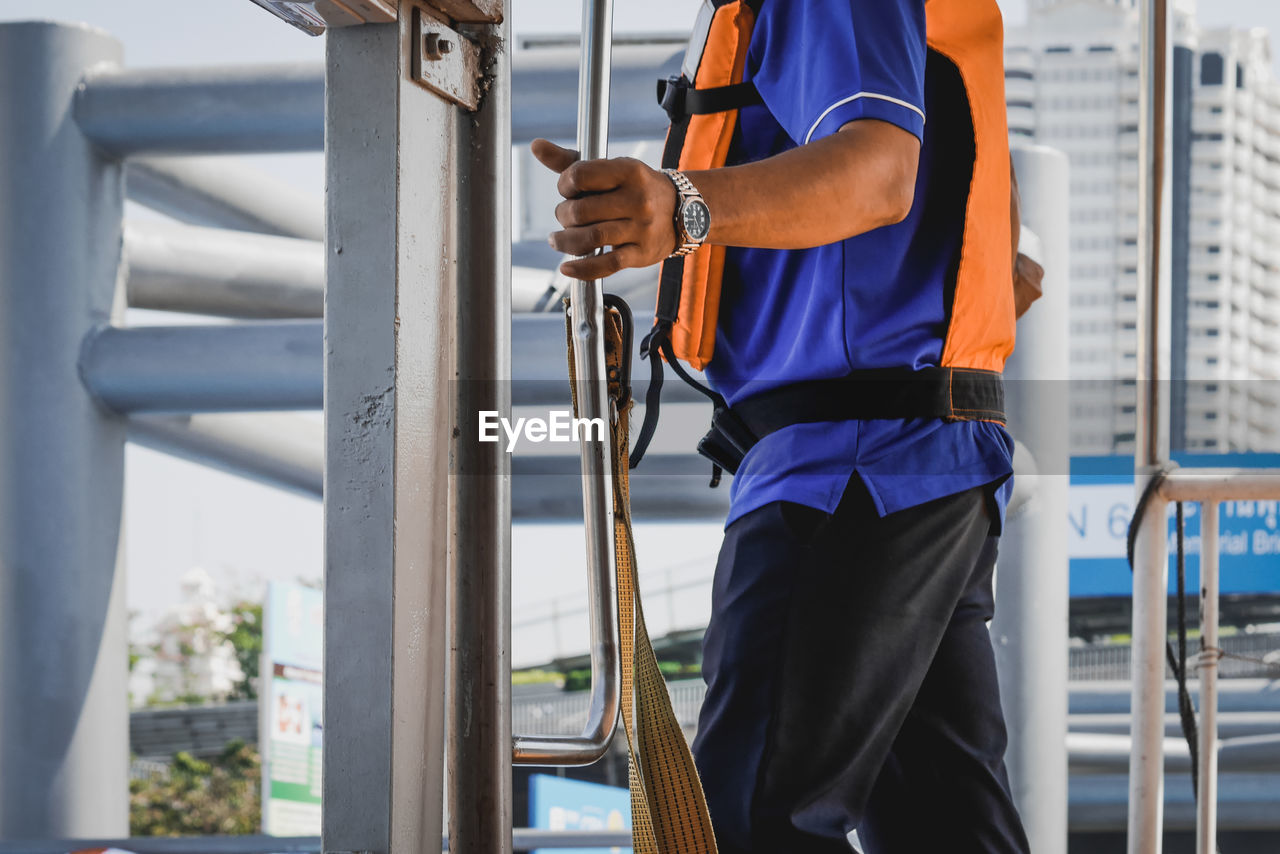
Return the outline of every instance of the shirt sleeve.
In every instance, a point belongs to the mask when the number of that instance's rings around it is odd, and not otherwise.
[[[798,146],[829,135],[850,121],[866,118],[888,121],[922,139],[924,123],[924,79],[926,48],[924,0],[765,0],[755,28],[748,57],[754,83],[766,107]]]

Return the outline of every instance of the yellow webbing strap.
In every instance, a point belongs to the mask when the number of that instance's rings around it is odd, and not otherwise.
[[[628,743],[634,853],[639,854],[715,854],[717,848],[707,805],[691,752],[678,722],[645,625],[637,577],[629,496],[629,468],[628,464],[630,400],[618,408],[624,336],[622,319],[616,309],[605,310],[605,352],[609,378],[609,396],[615,410],[611,432],[616,571],[621,655],[621,701],[623,724]],[[569,339],[569,371],[575,414],[577,410],[575,367]],[[566,311],[566,333],[571,336],[571,318]]]

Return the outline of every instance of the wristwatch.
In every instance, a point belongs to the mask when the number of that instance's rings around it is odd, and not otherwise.
[[[685,256],[697,250],[703,243],[709,231],[710,223],[710,214],[709,209],[703,197],[684,173],[673,169],[661,170],[674,184],[677,194],[677,202],[673,220],[678,244],[672,256]]]

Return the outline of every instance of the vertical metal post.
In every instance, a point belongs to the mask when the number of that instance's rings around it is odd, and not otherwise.
[[[618,653],[607,655],[604,646],[616,646],[618,627],[613,535],[614,529],[610,443],[606,441],[582,441],[581,453],[592,649],[592,684],[606,690],[593,690],[589,719],[604,722],[606,748],[615,726],[619,708],[617,690],[608,691],[607,686],[621,684]],[[582,47],[579,82],[577,139],[582,160],[607,157],[613,13],[613,0],[583,0]],[[570,307],[573,325],[572,348],[576,371],[579,417],[610,422],[604,355],[603,282],[574,281],[571,286]]]
[[[506,854],[512,850],[512,751],[510,655],[511,625],[511,460],[502,444],[477,442],[478,412],[495,411],[508,418],[511,413],[510,171],[511,167],[509,22],[476,30],[484,49],[489,84],[478,111],[459,116],[459,195],[466,201],[459,212],[458,257],[466,263],[456,291],[458,352],[451,499],[452,551],[449,592],[450,657],[448,763],[449,850],[458,854]]]
[[[1045,294],[1019,322],[1019,344],[1005,368],[1010,429],[1019,442],[1015,455],[1030,451],[1031,461],[1016,459],[1019,480],[1026,478],[1032,497],[1018,510],[1010,513],[1001,539],[995,618],[991,627],[1009,739],[1006,761],[1015,800],[1033,850],[1040,854],[1067,854],[1067,767],[1068,625],[1069,595],[1066,529],[1062,523],[1068,512],[1069,451],[1068,446],[1068,281],[1069,259],[1067,208],[1060,203],[1069,193],[1069,161],[1063,153],[1041,146],[1018,146],[1012,152],[1020,187],[1023,224],[1042,238]],[[1022,474],[1025,462],[1031,462],[1034,474]]]
[[[412,14],[394,23],[338,29],[328,33],[326,104],[327,281],[325,323],[325,722],[323,845],[324,851],[414,854],[441,849],[443,800],[449,434],[453,426],[455,341],[453,306],[457,272],[454,226],[457,211],[456,108],[412,82],[410,71]]]
[[[1140,110],[1138,195],[1139,287],[1137,297],[1137,395],[1135,439],[1135,462],[1141,468],[1157,467],[1169,459],[1167,392],[1169,334],[1170,220],[1169,199],[1166,191],[1170,168],[1168,61],[1169,57],[1167,0],[1141,0]]]
[[[1216,854],[1218,782],[1218,738],[1217,715],[1218,708],[1219,624],[1219,503],[1215,499],[1201,503],[1201,548],[1200,561],[1201,583],[1201,651],[1198,662],[1200,685],[1200,712],[1198,756],[1197,854]]]
[[[1168,200],[1164,191],[1168,166],[1168,29],[1167,0],[1141,0],[1139,163],[1139,183],[1137,343],[1135,466],[1137,495],[1141,495],[1153,474],[1168,458],[1167,404],[1163,382],[1167,377],[1169,266]],[[1163,814],[1163,733],[1167,588],[1167,543],[1166,502],[1155,497],[1150,505],[1135,547],[1132,645],[1132,723],[1133,745],[1130,764],[1128,840],[1129,854],[1159,854]]]
[[[587,721],[582,738],[516,736],[513,761],[522,764],[573,765],[599,760],[611,742],[618,718],[620,674],[616,585],[613,544],[614,526],[610,446],[608,442],[582,441],[581,463],[586,530],[592,685]],[[578,108],[578,143],[581,159],[596,159],[607,154],[613,0],[584,0]],[[577,383],[576,392],[580,418],[610,420],[604,357],[603,283],[576,281],[571,285],[572,347]]]
[[[117,41],[89,27],[41,23],[0,24],[0,203],[6,207],[0,215],[0,839],[124,836],[127,832],[127,652],[123,573],[119,567],[125,425],[96,406],[80,383],[77,364],[82,341],[93,327],[109,322],[115,309],[123,207],[121,164],[106,158],[84,138],[71,115],[72,99],[86,68],[122,59]]]

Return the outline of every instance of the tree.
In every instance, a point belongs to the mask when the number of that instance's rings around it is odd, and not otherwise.
[[[263,650],[263,604],[242,599],[233,605],[229,613],[232,624],[231,630],[223,633],[223,638],[232,644],[242,675],[228,696],[228,700],[245,700],[258,699],[260,661]]]
[[[200,760],[185,752],[178,753],[167,770],[130,782],[130,833],[139,836],[220,835],[238,835],[258,833],[261,826],[261,807],[260,794],[261,768],[259,754],[241,740],[230,741],[217,758],[207,761]]]

